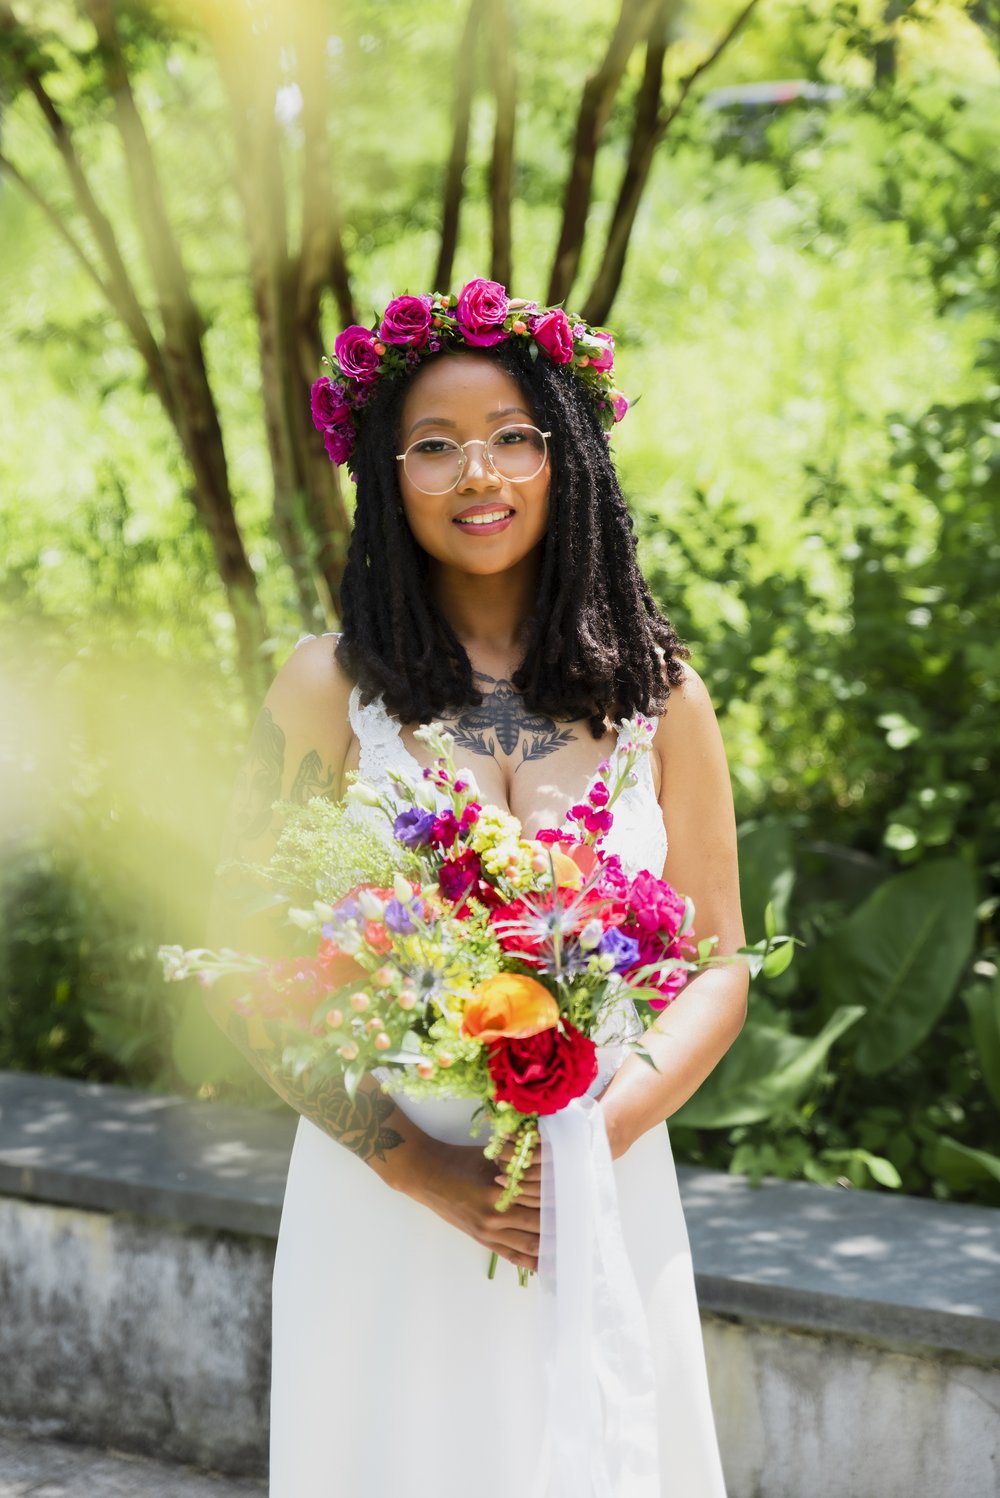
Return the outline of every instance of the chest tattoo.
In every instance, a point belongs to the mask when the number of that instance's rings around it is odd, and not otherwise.
[[[509,679],[496,679],[476,671],[477,684],[485,695],[481,706],[464,708],[448,725],[456,740],[456,747],[475,754],[496,759],[498,747],[508,759],[512,758],[520,745],[521,758],[515,767],[515,771],[528,761],[543,758],[576,739],[574,730],[560,728],[551,716],[529,712],[522,696]]]

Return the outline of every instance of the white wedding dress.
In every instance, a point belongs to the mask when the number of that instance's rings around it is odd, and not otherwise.
[[[367,1165],[303,1116],[298,1125],[286,1186],[273,1278],[269,1498],[527,1498],[534,1490],[542,1451],[546,1392],[539,1279],[521,1288],[514,1267],[502,1260],[490,1282],[487,1250],[408,1197],[388,1188]],[[709,1392],[689,1245],[667,1126],[651,1128],[613,1167],[624,1245],[634,1273],[653,1348],[660,1498],[727,1498]],[[642,755],[638,783],[620,795],[606,848],[619,855],[627,875],[644,868],[661,874],[667,839],[646,755]],[[387,790],[389,767],[412,772],[415,764],[380,699],[361,708],[356,687],[350,702],[351,723],[360,745],[360,777]],[[452,1143],[468,1143],[469,1101],[395,1100],[425,1131]],[[593,1093],[602,1090],[623,1052],[608,1046]],[[633,1498],[631,1483],[623,1479],[607,1490],[608,1498]]]

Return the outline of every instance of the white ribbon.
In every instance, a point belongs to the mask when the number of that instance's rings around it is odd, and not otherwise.
[[[658,1498],[661,1492],[653,1357],[647,1320],[622,1236],[612,1161],[601,1108],[591,1096],[573,1099],[562,1111],[540,1118],[542,1169],[541,1237],[539,1259],[547,1387],[546,1444],[533,1498]]]

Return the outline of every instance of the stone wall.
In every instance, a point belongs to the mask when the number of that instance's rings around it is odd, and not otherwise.
[[[0,1073],[0,1415],[30,1429],[245,1474],[266,1472],[269,1380],[270,1284],[282,1193],[297,1117],[221,1107],[105,1086]],[[713,1401],[730,1498],[995,1498],[1000,1480],[1000,1211],[774,1180],[752,1189],[743,1178],[681,1166],[678,1171],[700,1300]]]

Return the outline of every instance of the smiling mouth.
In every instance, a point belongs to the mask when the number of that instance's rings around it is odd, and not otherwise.
[[[496,523],[511,517],[514,513],[513,509],[503,508],[488,513],[456,519],[454,523],[463,526],[483,526]]]

